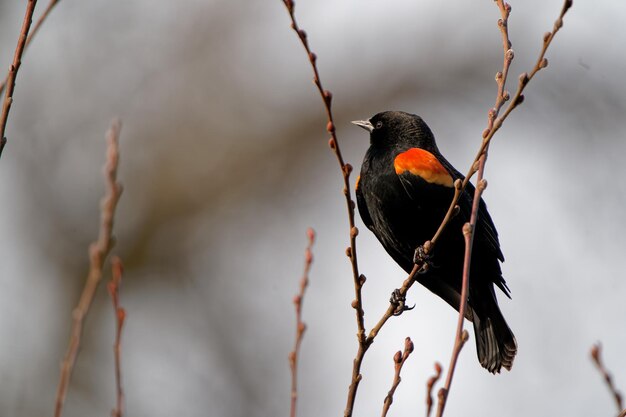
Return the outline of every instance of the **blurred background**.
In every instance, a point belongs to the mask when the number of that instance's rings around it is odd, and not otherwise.
[[[292,301],[302,272],[306,227],[313,226],[319,234],[303,316],[308,326],[301,352],[299,416],[342,415],[356,346],[351,268],[344,254],[348,233],[339,167],[328,146],[323,105],[312,84],[310,67],[281,1],[112,2],[60,0],[24,57],[7,130],[8,142],[0,162],[0,416],[52,415],[61,358],[67,346],[72,315],[88,269],[87,245],[97,237],[105,147],[104,134],[113,116],[122,118],[120,179],[125,188],[116,218],[117,253],[126,265],[121,298],[128,315],[123,337],[123,377],[129,416],[283,416],[288,414],[290,376],[287,359],[296,332]],[[602,341],[605,361],[620,388],[626,391],[626,279],[625,165],[626,63],[624,51],[626,4],[611,2],[576,2],[547,55],[550,65],[527,86],[525,103],[514,112],[494,139],[485,175],[490,185],[485,194],[507,260],[502,267],[514,300],[500,296],[502,309],[519,342],[519,353],[512,372],[492,377],[476,361],[473,337],[462,352],[446,415],[515,416],[544,415],[615,416],[615,404],[588,356],[593,342]],[[349,123],[384,110],[403,110],[422,115],[435,133],[441,151],[464,173],[476,152],[496,90],[494,75],[502,66],[501,37],[496,25],[499,13],[493,1],[417,2],[297,0],[296,14],[314,49],[325,87],[333,92],[338,136],[347,161],[358,167],[369,143],[366,133]],[[392,356],[410,335],[417,350],[407,363],[390,413],[397,415],[423,414],[426,384],[436,360],[448,367],[457,313],[420,286],[408,294],[416,309],[388,323],[365,359],[355,416],[378,416],[393,376]],[[64,416],[106,415],[114,405],[113,310],[103,285],[85,322],[84,338],[66,404]],[[512,1],[510,35],[515,52],[510,89],[514,89],[518,74],[533,68],[544,32],[551,29],[563,3],[559,1]],[[369,278],[363,290],[368,329],[382,315],[390,294],[406,276],[358,220],[360,270]],[[0,69],[10,66],[25,8],[25,2],[0,2]],[[35,15],[48,3],[41,0]]]

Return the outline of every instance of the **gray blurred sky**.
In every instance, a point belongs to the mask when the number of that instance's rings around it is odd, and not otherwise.
[[[113,115],[123,119],[121,179],[125,186],[116,224],[119,254],[127,266],[121,301],[129,313],[122,346],[128,416],[276,416],[288,413],[289,385],[287,355],[293,343],[294,319],[291,301],[301,273],[306,227],[313,226],[319,234],[304,315],[309,327],[302,349],[300,416],[342,415],[356,343],[349,263],[343,254],[348,237],[339,169],[328,147],[323,109],[311,83],[310,69],[280,0],[238,2],[189,0],[181,2],[61,0],[24,58],[7,131],[8,143],[0,163],[0,246],[0,416],[51,415],[59,364],[67,343],[71,314],[87,270],[86,248],[96,235],[105,131]],[[528,86],[525,101],[494,139],[486,174],[490,184],[485,196],[499,231],[507,262],[502,266],[514,298],[500,303],[521,347],[512,372],[493,377],[476,362],[473,340],[463,351],[446,415],[517,416],[539,415],[610,416],[615,406],[587,354],[593,342],[602,341],[606,363],[615,373],[617,385],[626,390],[625,220],[626,88],[624,81],[625,3],[576,1],[548,54],[550,65]],[[348,161],[358,167],[367,147],[367,135],[347,122],[393,108],[420,114],[433,129],[442,152],[463,172],[473,157],[495,96],[494,75],[501,65],[501,39],[495,23],[500,14],[493,2],[356,1],[298,0],[296,13],[312,44],[326,88],[333,91],[339,138]],[[453,310],[420,287],[408,297],[418,308],[388,324],[366,358],[356,415],[377,416],[393,376],[392,355],[410,335],[417,349],[407,364],[390,413],[400,415],[423,413],[425,386],[435,360],[448,365],[456,317]],[[66,406],[66,416],[106,415],[114,403],[112,351],[114,324],[110,304],[103,287],[87,320],[84,341]],[[514,1],[509,31],[516,54],[511,78],[533,67],[544,31],[549,30],[561,7],[560,1]],[[383,313],[390,293],[405,276],[364,227],[358,243],[362,270],[369,278],[364,290],[367,326]],[[0,68],[8,68],[24,10],[23,1],[0,3]]]

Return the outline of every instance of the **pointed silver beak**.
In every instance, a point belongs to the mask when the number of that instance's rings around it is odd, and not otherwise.
[[[366,130],[371,133],[374,129],[374,127],[369,120],[362,120],[360,121],[352,121],[351,123],[360,127]]]

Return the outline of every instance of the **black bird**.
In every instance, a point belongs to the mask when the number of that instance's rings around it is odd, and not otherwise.
[[[375,235],[392,258],[408,273],[413,269],[415,249],[432,238],[444,218],[454,194],[454,180],[465,178],[440,154],[431,130],[419,116],[399,111],[388,111],[377,114],[368,120],[352,122],[370,132],[370,146],[365,156],[356,188],[357,205],[363,222]],[[494,288],[494,283],[510,299],[510,292],[502,276],[500,262],[504,261],[495,227],[482,198],[480,203],[473,247],[468,304],[465,317],[473,322],[479,363],[491,373],[500,372],[502,367],[510,371],[517,350],[517,343],[498,306]],[[469,182],[458,203],[459,211],[444,231],[430,255],[429,266],[417,278],[420,283],[458,310],[460,301],[464,247],[462,227],[470,218],[474,187]]]

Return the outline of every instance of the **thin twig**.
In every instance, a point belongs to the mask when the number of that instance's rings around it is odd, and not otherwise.
[[[33,38],[40,28],[44,21],[47,17],[51,11],[54,6],[60,1],[58,0],[50,0],[50,1],[46,8],[34,25],[27,38],[24,47],[24,52],[27,50]],[[5,79],[0,85],[0,95],[1,95],[8,81],[9,75]]]
[[[313,260],[312,249],[315,239],[315,231],[311,228],[307,229],[308,244],[305,253],[304,271],[300,283],[299,293],[295,296],[293,301],[296,313],[296,336],[293,350],[289,355],[289,363],[292,377],[291,392],[291,406],[290,417],[296,417],[297,411],[297,401],[298,397],[297,380],[297,373],[299,354],[301,343],[306,329],[306,325],[302,320],[302,306],[306,289],[309,282],[309,274],[311,266]]]
[[[478,153],[462,185],[463,190],[471,177],[478,171],[477,184],[474,194],[470,222],[464,225],[463,230],[465,241],[465,251],[462,288],[455,343],[444,387],[440,391],[437,417],[441,417],[444,411],[459,354],[461,349],[468,337],[467,333],[463,328],[469,285],[472,247],[475,229],[478,218],[478,210],[481,196],[487,184],[483,177],[490,142],[493,136],[508,116],[523,100],[522,93],[525,87],[538,71],[547,66],[546,51],[556,33],[563,25],[563,17],[572,4],[572,0],[565,0],[560,14],[555,23],[552,31],[544,35],[543,46],[537,61],[530,74],[524,73],[520,76],[517,90],[515,95],[503,114],[499,117],[499,113],[505,102],[509,101],[510,95],[505,89],[505,85],[509,68],[514,55],[508,35],[508,19],[511,9],[510,5],[502,0],[495,0],[501,12],[501,17],[498,21],[503,43],[503,70],[496,74],[496,82],[498,87],[495,106],[488,112],[488,126],[483,133],[483,140]],[[453,211],[457,201],[453,200],[448,212]],[[441,225],[440,230],[446,225]]]
[[[405,340],[404,349],[403,351],[397,351],[393,358],[394,362],[394,376],[391,389],[389,391],[384,401],[381,417],[386,417],[389,409],[393,401],[393,396],[395,392],[401,381],[400,373],[404,364],[414,349],[414,344],[408,336]]]
[[[10,67],[6,79],[6,83],[7,87],[5,97],[2,108],[2,112],[0,115],[0,158],[6,142],[5,131],[9,113],[13,100],[13,96],[17,74],[21,64],[21,59],[25,46],[32,21],[32,18],[37,0],[28,0],[26,11],[18,41],[14,56],[13,62]]]
[[[394,315],[397,306],[392,303],[366,337],[365,331],[361,292],[366,277],[359,275],[356,254],[356,237],[359,231],[354,225],[354,202],[351,197],[349,177],[353,167],[349,164],[344,163],[338,145],[330,106],[332,95],[328,90],[324,90],[320,81],[316,63],[317,56],[309,49],[306,33],[297,25],[294,15],[294,0],[282,0],[288,10],[292,23],[292,28],[296,32],[306,51],[314,73],[314,82],[323,99],[328,116],[327,129],[331,135],[329,145],[334,150],[339,162],[344,180],[344,189],[348,210],[350,229],[350,247],[345,251],[351,260],[356,297],[352,304],[356,311],[359,347],[353,363],[353,370],[344,417],[351,417],[357,390],[362,377],[360,370],[364,356],[377,335],[388,319]],[[522,74],[516,93],[503,115],[498,116],[499,111],[506,99],[500,104],[496,103],[497,111],[491,112],[493,123],[483,133],[483,140],[478,152],[464,180],[455,182],[455,193],[448,210],[439,228],[431,240],[425,242],[423,246],[427,253],[432,250],[446,227],[456,212],[458,200],[472,177],[479,170],[480,160],[486,155],[491,139],[514,108],[523,102],[522,92],[530,79],[541,69],[547,67],[547,60],[543,57],[556,33],[562,26],[562,18],[572,4],[572,0],[565,0],[561,13],[555,24],[552,32],[547,33],[544,37],[543,47],[537,62],[530,74]],[[417,263],[398,291],[399,296],[405,296],[414,283],[418,270],[423,266]],[[506,25],[499,25],[503,34],[503,45],[510,46]],[[508,70],[508,65],[502,72],[499,83],[505,81],[505,74]],[[505,55],[505,61],[514,59],[512,52]],[[509,97],[502,87],[502,91],[497,97]],[[510,6],[505,6],[506,13],[510,12]]]
[[[122,388],[121,373],[121,339],[122,331],[126,316],[126,310],[120,306],[119,299],[119,291],[121,283],[123,271],[122,263],[119,257],[115,256],[111,260],[112,268],[112,278],[108,285],[108,290],[113,304],[116,321],[116,332],[114,346],[115,376],[116,382],[116,406],[111,413],[111,417],[122,417],[124,408],[124,393]]]
[[[117,181],[117,172],[119,157],[118,141],[121,125],[116,119],[112,124],[107,134],[107,140],[108,144],[106,162],[104,168],[105,180],[107,191],[101,202],[101,211],[99,235],[97,241],[90,245],[89,250],[90,267],[86,281],[78,303],[72,314],[73,321],[68,348],[61,365],[61,372],[56,396],[55,417],[60,417],[62,412],[74,364],[76,360],[81,339],[83,320],[90,308],[95,292],[102,277],[103,264],[114,243],[112,233],[115,210],[122,192],[122,186]]]
[[[426,413],[426,417],[429,417],[431,413],[433,402],[432,392],[435,385],[440,378],[442,374],[442,368],[441,363],[435,362],[434,369],[435,367],[435,375],[428,379],[427,384],[426,404],[427,406]]]
[[[344,161],[337,138],[335,125],[331,106],[332,100],[332,92],[323,88],[316,62],[318,57],[311,50],[307,38],[306,32],[299,27],[294,14],[295,4],[294,0],[282,0],[288,11],[291,21],[291,27],[295,31],[305,50],[313,72],[313,81],[323,101],[328,120],[326,129],[331,136],[328,144],[335,154],[341,170],[344,184],[343,190],[348,214],[350,245],[346,250],[346,254],[350,259],[355,290],[355,298],[351,305],[355,310],[357,325],[357,338],[359,346],[359,352],[367,351],[365,334],[364,313],[362,299],[362,288],[366,280],[365,276],[359,273],[357,258],[356,241],[359,231],[355,224],[355,203],[352,197],[350,182],[350,175],[353,169],[352,165]],[[362,376],[360,372],[360,362],[355,358],[346,409],[344,415],[348,417],[352,414],[352,410],[357,389]]]
[[[591,352],[591,356],[594,363],[601,374],[615,401],[619,413],[624,410],[623,399],[621,393],[617,389],[613,381],[613,379],[610,373],[605,366],[602,360],[601,355],[602,347],[600,343],[598,343],[592,346]]]

